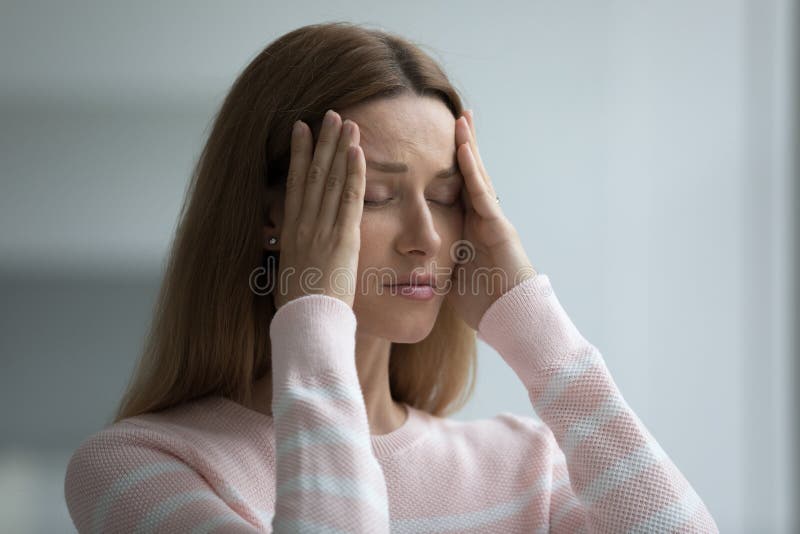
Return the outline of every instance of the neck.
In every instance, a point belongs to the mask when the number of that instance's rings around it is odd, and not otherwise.
[[[389,376],[389,362],[391,351],[391,342],[386,339],[357,332],[356,337],[356,364],[359,380],[365,403],[371,434],[380,435],[389,433],[403,425],[406,419],[406,412],[402,403],[394,400],[391,395]]]

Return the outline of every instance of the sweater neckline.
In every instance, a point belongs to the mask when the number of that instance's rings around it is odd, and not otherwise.
[[[431,423],[431,415],[406,403],[402,403],[406,410],[407,416],[403,424],[391,432],[379,435],[371,434],[370,438],[373,452],[376,458],[381,459],[390,458],[411,446],[430,433],[426,431]],[[262,427],[270,432],[274,432],[274,418],[245,406],[233,400],[221,395],[213,395],[208,399],[225,418],[232,417],[241,419],[252,428]]]

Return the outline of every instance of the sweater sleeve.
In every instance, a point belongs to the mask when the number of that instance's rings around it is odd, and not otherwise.
[[[612,378],[599,350],[583,337],[568,316],[555,295],[548,276],[542,273],[511,288],[487,309],[478,326],[478,336],[498,352],[524,384],[534,409],[550,430],[551,449],[565,461],[553,457],[549,520],[551,533],[591,532],[595,533],[642,532],[718,532],[718,527],[701,499],[624,399]]]
[[[351,308],[339,299],[324,295],[306,295],[285,304],[276,312],[270,325],[273,391],[272,406],[275,430],[276,464],[276,491],[275,514],[272,525],[275,533],[332,531],[343,532],[389,532],[389,509],[387,488],[381,467],[373,453],[366,409],[355,363],[356,316]]]

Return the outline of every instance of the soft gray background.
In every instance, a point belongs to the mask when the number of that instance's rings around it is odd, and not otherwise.
[[[66,459],[85,437],[106,425],[137,357],[190,172],[216,110],[237,74],[272,40],[294,28],[314,22],[346,20],[379,26],[417,40],[441,61],[475,112],[481,152],[508,213],[537,269],[549,275],[563,305],[583,334],[599,348],[627,401],[705,501],[723,532],[788,532],[796,468],[792,438],[796,420],[792,330],[796,291],[793,262],[797,233],[792,214],[798,207],[791,156],[797,145],[790,118],[797,118],[795,72],[798,12],[790,0],[426,2],[138,2],[3,2],[0,6],[0,404],[0,530],[11,532],[73,532],[62,496]],[[535,416],[520,382],[496,353],[481,343],[478,391],[459,419],[485,418],[504,410]]]

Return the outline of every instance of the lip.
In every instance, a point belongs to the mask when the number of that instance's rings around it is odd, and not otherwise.
[[[389,288],[391,295],[401,296],[411,300],[422,301],[427,301],[435,298],[436,279],[430,272],[422,273],[416,271],[400,277],[396,283],[385,284],[384,287]]]
[[[409,284],[396,284],[388,286],[391,290],[390,294],[404,297],[413,300],[427,301],[434,298],[435,294],[432,286],[428,284],[417,284],[413,285]]]
[[[411,273],[411,274],[400,277],[396,283],[385,284],[386,287],[397,286],[406,286],[410,285],[417,286],[435,286],[434,279],[431,273],[417,274]]]

